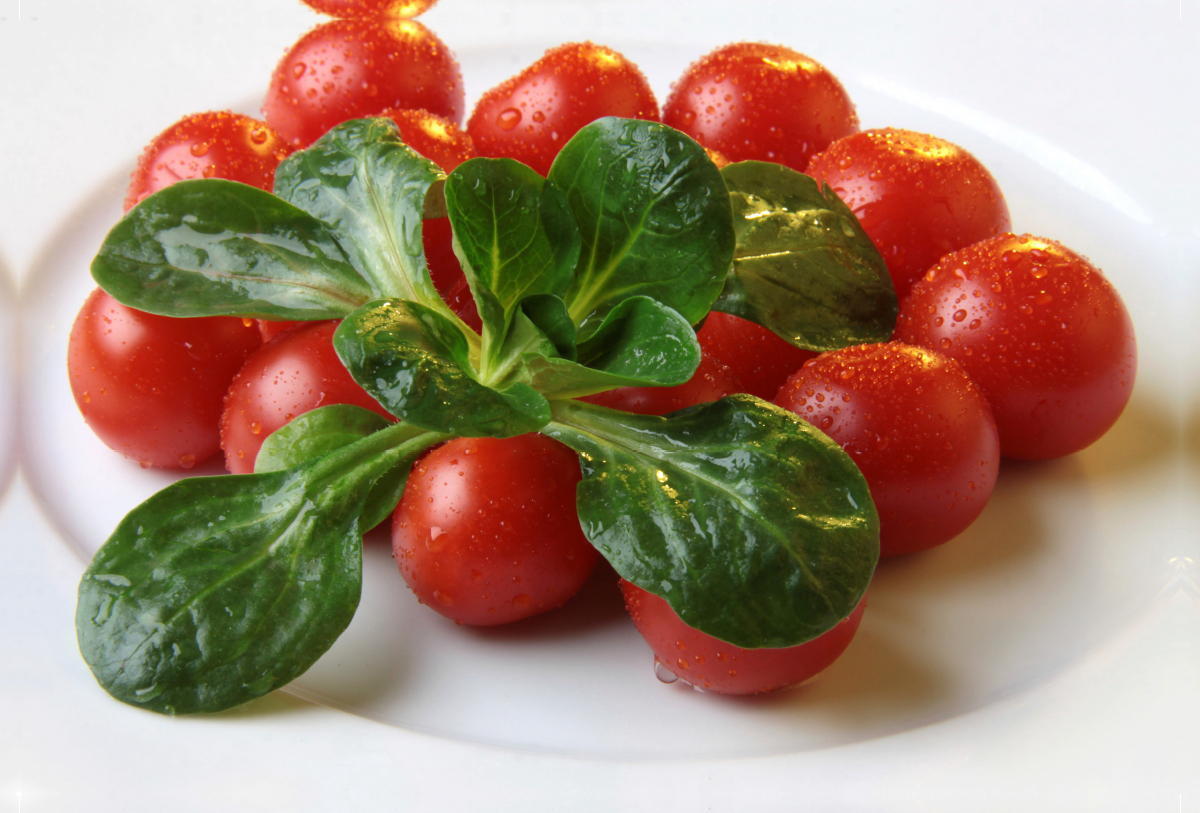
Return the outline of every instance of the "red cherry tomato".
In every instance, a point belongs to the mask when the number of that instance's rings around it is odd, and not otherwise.
[[[1033,460],[1054,458],[1083,449],[1103,435],[1119,417],[1132,394],[1137,364],[1136,338],[1128,312],[1114,287],[1085,259],[1056,242],[1032,236],[1005,234],[946,256],[915,284],[912,292],[902,305],[895,338],[931,348],[958,361],[986,395],[995,417],[1004,456]]]
[[[438,165],[447,174],[465,161],[477,156],[471,137],[451,121],[423,110],[385,109],[379,115],[393,120],[398,126],[402,140],[416,152]]]
[[[480,99],[467,124],[467,128],[481,156],[515,158],[545,176],[562,146],[581,128],[599,118],[607,116],[659,120],[659,109],[649,83],[639,69],[622,55],[606,47],[586,42],[565,44],[547,51],[543,57],[516,76],[489,90]]]
[[[704,147],[718,151],[731,161],[757,160],[778,162],[803,173],[811,157],[839,138],[857,132],[860,127],[853,103],[840,83],[825,67],[801,53],[779,46],[742,42],[721,47],[692,64],[675,84],[663,107],[663,122],[693,137]]]
[[[350,119],[375,115],[388,108],[423,109],[458,124],[462,120],[463,90],[460,69],[451,51],[433,33],[419,23],[409,20],[358,19],[330,21],[310,31],[291,48],[274,71],[262,110],[265,120],[295,146],[306,147],[335,125]]]
[[[622,579],[621,586],[629,612],[638,630],[654,652],[656,662],[687,683],[717,693],[742,695],[766,692],[797,685],[820,674],[844,652],[858,629],[866,602],[861,602],[847,618],[817,638],[798,646],[779,649],[743,649],[721,641],[685,624],[665,600]]]
[[[436,0],[303,0],[305,4],[319,12],[339,18],[380,17],[403,19],[415,17],[423,13],[435,4]]]
[[[891,556],[923,550],[944,543],[965,530],[982,512],[994,488],[1000,456],[996,426],[986,399],[958,364],[927,349],[896,343],[852,347],[826,353],[805,364],[782,388],[775,402],[822,430],[846,450],[864,475],[879,514],[881,556]]]
[[[479,334],[482,330],[481,319],[464,273],[452,247],[452,231],[448,217],[423,220],[423,236],[426,259],[433,283],[438,292],[459,318]]]
[[[743,387],[743,391],[766,400],[773,400],[786,379],[806,362],[816,356],[815,352],[795,347],[764,327],[732,315],[714,311],[709,314],[697,336],[704,354],[728,366]]]
[[[852,209],[886,261],[898,296],[903,300],[915,280],[947,253],[1007,231],[1010,227],[1009,212],[1001,190],[989,171],[972,155],[956,145],[933,136],[903,130],[887,129],[862,132],[839,140],[811,161],[806,173],[828,184]]]
[[[219,451],[219,424],[224,396],[230,382],[247,357],[262,344],[257,331],[236,318],[216,317],[180,319],[145,313],[120,304],[101,289],[96,289],[87,299],[72,325],[68,349],[68,372],[73,395],[87,424],[107,446],[146,466],[188,469]]]
[[[390,419],[396,420],[354,381],[335,353],[331,341],[337,322],[324,321],[305,324],[282,334],[249,357],[230,385],[220,421],[220,446],[224,450],[227,470],[235,474],[252,472],[259,448],[270,434],[299,415],[318,407],[333,404],[349,404],[369,409]]]
[[[594,568],[598,555],[581,531],[575,507],[576,487],[581,477],[576,453],[539,433],[505,439],[457,438],[432,451],[415,465],[393,519],[393,548],[402,576],[420,600],[446,617],[470,625],[495,625],[518,620],[558,607],[578,591]]]
[[[578,400],[642,415],[661,415],[698,404],[714,401],[731,394],[743,391],[742,384],[730,369],[714,357],[702,356],[701,362],[691,379],[686,383],[672,387],[624,387],[584,397]]]
[[[231,112],[207,112],[186,117],[157,135],[144,150],[132,175],[124,204],[125,212],[147,196],[180,180],[206,178],[219,178],[241,182],[271,192],[277,165],[292,149],[280,135],[263,122]]]

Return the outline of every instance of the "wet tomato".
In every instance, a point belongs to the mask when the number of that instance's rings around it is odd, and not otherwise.
[[[443,615],[467,625],[495,625],[522,619],[559,606],[581,589],[599,557],[582,532],[575,508],[576,486],[581,478],[577,455],[567,447],[536,433],[505,439],[457,438],[432,451],[415,465],[393,518],[393,550],[402,576],[421,601]]]
[[[1082,450],[1103,435],[1119,417],[1132,394],[1137,364],[1136,340],[1130,317],[1117,291],[1090,262],[1056,242],[1028,235],[1005,234],[947,255],[913,286],[911,295],[903,302],[895,338],[933,349],[958,361],[990,401],[999,432],[1001,451],[1005,456],[1024,459],[1049,459]]]
[[[438,165],[447,174],[465,161],[477,156],[471,137],[453,122],[424,110],[385,109],[378,115],[390,118],[398,126],[402,141],[416,152]]]
[[[650,415],[661,415],[698,404],[714,401],[731,394],[743,391],[742,385],[732,370],[714,357],[702,356],[699,366],[689,381],[673,387],[623,387],[578,399],[594,404],[637,414]]]
[[[305,4],[319,12],[338,18],[379,17],[402,19],[412,18],[423,13],[435,4],[436,0],[302,0]]]
[[[1011,227],[1008,208],[997,182],[981,162],[964,149],[937,137],[904,130],[886,129],[865,131],[839,140],[811,161],[807,173],[830,186],[853,211],[885,259],[899,299],[905,298],[914,281],[947,253],[1007,231]]]
[[[558,151],[579,129],[605,115],[658,121],[659,108],[646,78],[634,64],[612,49],[586,42],[565,44],[550,50],[540,59],[517,75],[484,93],[468,121],[467,128],[481,156],[514,158],[546,176]]]
[[[714,311],[708,315],[703,326],[697,333],[702,351],[728,367],[741,384],[743,391],[766,400],[773,400],[786,379],[807,361],[816,356],[815,352],[795,347],[769,330],[757,324],[732,315]]]

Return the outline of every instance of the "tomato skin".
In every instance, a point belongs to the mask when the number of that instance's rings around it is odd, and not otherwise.
[[[435,4],[437,0],[302,0],[305,4],[317,11],[338,18],[379,17],[402,19],[412,18],[423,13]]]
[[[405,144],[424,157],[434,162],[446,173],[453,171],[459,164],[476,156],[476,150],[469,134],[447,119],[424,110],[409,110],[389,108],[382,111],[378,115],[392,119],[399,129],[401,138]]]
[[[219,451],[219,424],[225,390],[245,359],[262,344],[256,329],[237,318],[215,317],[180,319],[145,313],[120,304],[100,288],[89,295],[71,327],[68,349],[68,373],[73,395],[87,424],[106,445],[145,466],[188,469]]]
[[[434,286],[443,299],[455,314],[477,333],[482,333],[482,322],[463,270],[453,250],[452,242],[453,234],[448,217],[423,220],[423,237],[426,260]]]
[[[584,397],[579,400],[598,405],[642,415],[661,415],[698,404],[714,401],[731,394],[743,391],[742,384],[728,367],[714,357],[702,356],[701,362],[691,379],[683,384],[672,387],[623,387]]]
[[[511,622],[558,607],[578,591],[590,574],[599,556],[581,531],[575,506],[576,488],[581,476],[576,454],[564,445],[536,433],[505,439],[459,437],[430,452],[415,465],[393,519],[393,550],[402,576],[423,604],[460,623],[487,626]]]
[[[742,318],[713,310],[708,316],[704,324],[697,334],[703,353],[728,366],[743,387],[743,391],[769,401],[774,399],[783,383],[807,361],[817,356],[815,352],[793,346],[766,328]]]
[[[685,682],[712,692],[739,695],[762,693],[797,685],[823,672],[845,651],[858,629],[866,603],[862,600],[846,619],[815,639],[794,647],[778,649],[743,649],[719,640],[685,624],[664,599],[622,579],[620,584],[628,610],[638,630],[654,652],[656,660]]]
[[[895,338],[929,348],[955,359],[986,394],[995,415],[1003,456],[1031,460],[1051,459],[1082,450],[1103,435],[1119,417],[1132,394],[1137,364],[1136,338],[1130,317],[1117,291],[1087,260],[1054,241],[1027,235],[1005,234],[946,256],[920,280],[902,305]]]
[[[318,407],[333,404],[350,404],[371,410],[392,420],[396,420],[354,381],[337,356],[332,344],[332,336],[338,324],[332,320],[304,324],[283,333],[250,356],[230,384],[220,420],[220,445],[225,454],[226,468],[236,474],[253,472],[255,459],[262,444],[270,434],[299,415]]]
[[[934,136],[898,129],[869,130],[838,140],[809,163],[808,174],[829,185],[852,210],[886,261],[899,299],[904,300],[914,281],[947,253],[1006,232],[1011,226],[1007,204],[997,182],[983,164],[966,150]]]
[[[334,126],[349,119],[372,116],[387,108],[424,109],[457,124],[461,122],[464,100],[460,69],[450,49],[422,24],[409,20],[357,19],[330,21],[311,30],[290,49],[275,69],[262,109],[264,119],[295,147],[306,147]]]
[[[600,117],[615,116],[656,121],[660,118],[658,104],[646,78],[636,66],[616,51],[590,42],[564,44],[547,51],[543,57],[518,74],[484,93],[469,119],[467,128],[481,156],[514,158],[546,176],[559,150],[580,129]]]
[[[928,549],[952,539],[968,527],[986,507],[997,478],[1000,454],[996,425],[984,395],[957,363],[927,349],[896,342],[852,347],[821,354],[790,377],[774,401],[820,429],[843,447],[864,475],[879,514],[881,556],[893,556]]]
[[[721,152],[729,161],[759,160],[777,162],[804,173],[811,157],[839,138],[859,131],[859,121],[853,104],[839,81],[819,63],[789,48],[758,43],[742,42],[719,47],[692,64],[675,84],[663,107],[663,122],[691,136],[704,147]]]
[[[279,134],[263,122],[245,116],[225,111],[200,113],[185,117],[163,131],[146,146],[131,177],[124,204],[126,212],[146,197],[180,180],[206,178],[220,178],[244,183],[268,191],[272,191],[276,166],[293,150]]]

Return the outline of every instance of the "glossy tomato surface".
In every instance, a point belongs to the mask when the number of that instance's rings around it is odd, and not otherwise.
[[[465,161],[477,156],[471,136],[451,121],[423,110],[385,109],[379,115],[389,118],[397,124],[402,140],[416,152],[438,165],[447,174]]]
[[[339,18],[372,17],[383,17],[403,19],[415,17],[423,13],[435,4],[436,0],[302,0],[306,5],[322,13]]]
[[[852,210],[885,259],[899,299],[907,295],[913,283],[945,254],[1007,231],[1011,226],[1007,205],[997,182],[981,162],[964,149],[934,136],[898,129],[869,130],[840,139],[812,160],[806,173],[829,185]]]
[[[815,352],[795,347],[765,327],[733,315],[714,311],[708,315],[697,336],[704,354],[727,366],[742,385],[743,391],[769,401],[774,399],[783,383],[807,361],[816,356]]]
[[[575,507],[576,486],[581,478],[578,458],[571,449],[536,433],[506,439],[462,438],[452,440],[425,456],[415,465],[393,519],[393,550],[402,576],[421,601],[443,615],[467,625],[496,625],[518,620],[558,607],[578,591],[590,574],[599,556],[581,531]]]
[[[881,556],[892,556],[926,549],[949,541],[968,527],[984,509],[994,488],[1000,457],[996,426],[986,399],[957,363],[926,349],[893,342],[852,347],[825,353],[804,365],[781,389],[775,402],[816,426],[842,446],[863,473],[879,514]]]
[[[453,251],[453,234],[448,217],[423,220],[423,237],[425,254],[432,281],[437,291],[455,314],[477,333],[482,332],[482,322],[460,262]]]
[[[330,21],[310,31],[291,48],[275,69],[262,109],[265,120],[296,147],[306,147],[338,123],[351,119],[376,115],[387,108],[424,109],[457,124],[461,122],[464,108],[462,79],[457,61],[447,46],[423,25],[414,21],[374,18]]]
[[[579,129],[597,119],[606,116],[659,120],[659,107],[646,78],[634,64],[612,49],[588,42],[564,44],[550,50],[540,59],[517,75],[484,93],[468,121],[467,128],[481,156],[514,158],[546,176],[558,151]]]
[[[252,473],[259,448],[270,434],[299,415],[318,407],[333,404],[349,404],[362,407],[394,420],[385,410],[352,379],[333,349],[332,338],[338,322],[323,321],[304,324],[281,334],[249,357],[229,386],[220,425],[221,447],[224,451],[227,470],[233,473]]]
[[[220,178],[244,183],[268,191],[272,191],[276,167],[293,149],[278,133],[262,121],[229,112],[207,112],[188,116],[172,125],[153,139],[140,156],[127,191],[123,209],[127,211],[147,196],[180,180],[207,178]]]
[[[168,468],[189,468],[219,451],[219,425],[225,391],[248,356],[262,344],[257,329],[238,318],[212,317],[181,319],[145,313],[120,304],[100,288],[90,294],[72,325],[68,347],[68,372],[73,395],[87,424],[107,446],[144,465]]]
[[[762,693],[797,685],[818,675],[826,669],[845,651],[858,629],[866,602],[861,602],[846,619],[815,639],[797,646],[779,649],[743,649],[719,640],[685,624],[665,600],[623,579],[621,586],[628,609],[636,627],[653,651],[657,662],[679,678],[694,686],[718,693],[740,695]]]
[[[1034,460],[1058,457],[1086,448],[1106,432],[1118,418],[1132,395],[1137,365],[1136,339],[1130,317],[1117,291],[1089,261],[1056,242],[1035,236],[1005,234],[946,256],[916,283],[901,308],[895,338],[933,349],[956,360],[983,391],[992,407],[1004,456]]]
[[[742,385],[731,369],[714,357],[702,356],[701,362],[690,380],[683,384],[671,387],[624,387],[584,397],[578,400],[632,413],[647,415],[661,415],[698,404],[714,401],[731,394],[743,391]]]
[[[676,83],[663,106],[663,122],[694,137],[705,148],[718,151],[730,161],[758,160],[781,163],[803,173],[811,157],[837,139],[858,131],[859,124],[853,103],[839,81],[818,62],[792,49],[760,43],[740,42],[721,47],[693,63]]]

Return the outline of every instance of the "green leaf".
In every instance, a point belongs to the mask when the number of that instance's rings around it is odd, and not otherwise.
[[[370,303],[344,319],[334,334],[334,348],[353,378],[390,412],[405,421],[433,431],[469,437],[508,437],[537,430],[550,419],[549,406],[545,398],[525,384],[517,383],[499,391],[478,381],[470,364],[467,340],[447,318],[417,303],[397,300],[385,300]]]
[[[823,190],[814,179],[778,164],[749,161],[730,165],[722,169],[733,205],[737,247],[725,288],[713,309],[730,313],[767,327],[794,345],[820,351],[889,340],[895,326],[899,305],[883,258],[850,210],[826,185]]]
[[[150,196],[133,209],[109,232],[92,264],[92,274],[97,283],[120,302],[143,311],[172,316],[236,315],[291,320],[312,320],[340,318],[371,298],[371,288],[349,263],[343,249],[321,221],[266,192],[250,186],[220,179],[180,181]]]
[[[275,193],[326,223],[349,254],[351,264],[372,284],[374,299],[393,297],[417,302],[435,310],[469,332],[438,295],[427,268],[422,237],[422,220],[428,206],[440,206],[440,189],[446,175],[433,163],[404,145],[395,123],[385,117],[346,121],[332,129],[306,149],[295,153],[280,164],[275,175]]]
[[[76,621],[80,650],[102,687],[120,701],[168,714],[221,711],[265,694],[299,676],[324,653],[349,623],[358,604],[361,586],[361,512],[369,487],[379,475],[443,437],[398,424],[328,455],[284,472],[186,479],[166,488],[132,511],[98,552],[80,582]]]
[[[259,451],[255,461],[255,473],[280,471],[314,460],[390,426],[391,422],[374,411],[348,404],[334,404],[303,413],[267,437]],[[365,529],[373,528],[391,514],[402,495],[412,461],[403,460],[376,481],[367,499],[360,524]]]
[[[701,147],[685,135],[659,123],[606,117],[584,127],[565,145],[552,166],[549,177],[566,194],[582,236],[582,251],[574,282],[564,299],[584,338],[597,329],[608,312],[629,296],[649,296],[676,310],[693,325],[706,315],[724,283],[734,247],[729,198],[720,173]]]
[[[482,376],[487,379],[508,334],[509,326],[522,302],[532,295],[563,295],[571,283],[580,248],[578,229],[564,195],[535,171],[511,159],[478,158],[463,163],[448,177],[444,193],[455,239],[455,247],[483,322]]]
[[[866,590],[878,558],[878,518],[865,481],[846,453],[825,435],[788,412],[748,395],[736,395],[661,417],[633,415],[573,401],[554,401],[554,421],[541,431],[579,451],[583,475],[578,494],[579,517],[586,535],[624,578],[666,599],[687,624],[742,648],[795,646],[818,636],[850,614]]]

